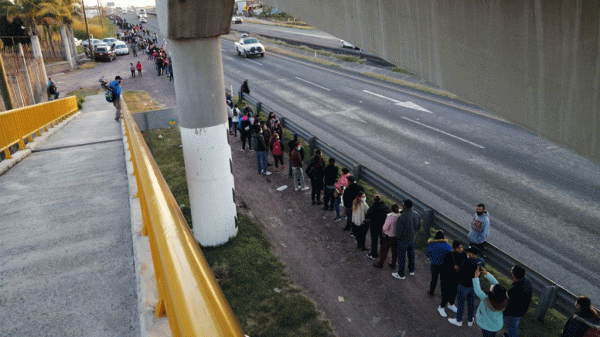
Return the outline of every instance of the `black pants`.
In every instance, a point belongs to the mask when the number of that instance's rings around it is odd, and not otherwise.
[[[241,133],[242,149],[245,149],[246,145],[246,141],[248,141],[248,145],[250,149],[252,149],[251,146],[250,139],[251,141],[251,136],[250,132],[248,132],[242,131]]]
[[[284,166],[283,161],[283,154],[281,155],[273,155],[274,160],[275,168],[279,168],[278,163],[280,163],[282,167]]]
[[[319,184],[318,182],[311,180],[311,200],[314,202],[320,202],[321,198],[321,196],[322,186],[318,186],[322,184]]]
[[[444,280],[442,277],[441,283],[440,281],[442,296],[440,307],[444,308],[448,304],[453,305],[455,304],[455,300],[457,293],[458,282],[454,280]]]
[[[352,208],[350,207],[345,207],[346,217],[347,215],[347,220],[346,227],[343,229],[346,230],[351,230],[352,228]]]
[[[437,284],[438,278],[442,269],[442,265],[431,265],[430,269],[431,271],[431,275],[430,288],[429,293],[432,294],[434,293],[437,286]]]
[[[353,223],[354,227],[354,234],[356,238],[358,248],[365,248],[366,235],[369,229],[369,225],[365,223],[361,224],[362,225],[357,225]]]
[[[135,77],[136,76],[135,71],[136,70],[131,70],[132,76],[133,77]]]
[[[371,250],[370,255],[375,258],[377,259],[379,250],[378,249],[378,243],[380,242],[382,233],[382,224],[375,223],[371,222],[370,226],[371,234]]]
[[[331,212],[334,208],[334,204],[335,200],[334,194],[335,190],[335,186],[325,186],[323,200],[324,198],[324,209],[329,209]]]

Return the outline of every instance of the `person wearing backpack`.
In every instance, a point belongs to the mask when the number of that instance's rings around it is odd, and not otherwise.
[[[114,81],[113,81],[109,84],[109,88],[112,92],[112,98],[113,98],[112,102],[116,109],[116,113],[115,118],[116,121],[119,121],[121,117],[121,89],[120,84],[122,80],[121,76],[116,76]]]
[[[275,133],[271,136],[270,144],[269,147],[273,156],[275,164],[276,173],[279,173],[279,162],[281,165],[283,171],[286,168],[283,163],[283,155],[284,151],[283,144],[279,138],[279,134]]]

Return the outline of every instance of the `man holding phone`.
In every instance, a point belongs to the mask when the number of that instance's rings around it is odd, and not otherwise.
[[[457,291],[457,297],[456,301],[457,307],[457,314],[456,318],[449,318],[448,321],[452,324],[458,326],[462,326],[463,324],[462,320],[465,307],[465,299],[467,303],[468,326],[471,327],[474,322],[475,305],[474,307],[475,295],[472,279],[476,270],[485,266],[485,262],[478,257],[480,253],[476,247],[470,247],[464,251],[467,253],[467,259],[462,263],[458,271],[458,279],[459,283]]]

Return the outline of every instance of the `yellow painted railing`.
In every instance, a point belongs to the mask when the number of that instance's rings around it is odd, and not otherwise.
[[[23,150],[25,146],[24,140],[33,141],[33,134],[41,135],[41,129],[48,131],[48,126],[52,127],[73,114],[78,111],[77,100],[75,96],[65,98],[2,112],[0,112],[0,152],[4,150],[6,159],[11,158],[10,147],[16,144],[19,146],[19,150]]]
[[[148,234],[159,295],[159,302],[156,307],[156,316],[166,313],[173,336],[244,336],[238,321],[234,315],[218,284],[173,196],[130,113],[124,109],[124,117],[129,147],[136,177],[144,224],[143,235]]]

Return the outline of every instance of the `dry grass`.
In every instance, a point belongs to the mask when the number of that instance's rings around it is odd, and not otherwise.
[[[162,108],[147,92],[143,91],[124,91],[123,94],[123,98],[130,112],[133,113],[160,109]]]

